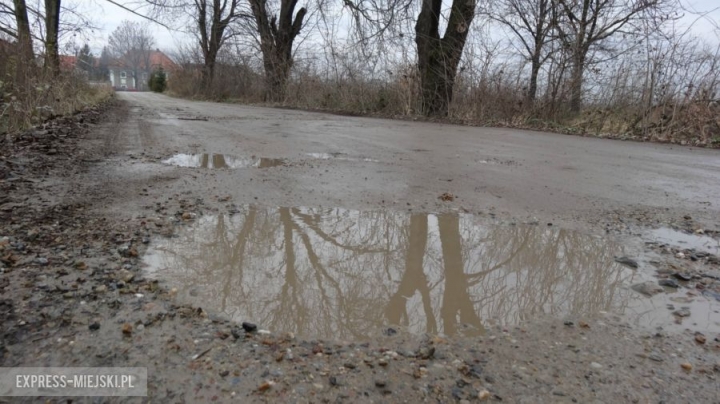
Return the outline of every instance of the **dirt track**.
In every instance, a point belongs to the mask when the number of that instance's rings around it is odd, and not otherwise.
[[[464,208],[471,212],[506,212],[515,217],[535,215],[542,220],[562,220],[568,224],[612,210],[654,208],[684,215],[689,214],[717,222],[720,209],[720,157],[716,151],[684,147],[616,141],[507,129],[496,129],[361,118],[213,103],[192,102],[146,93],[124,93],[119,96],[132,104],[129,122],[118,129],[117,143],[128,153],[140,158],[140,153],[166,158],[175,153],[221,153],[230,155],[289,159],[290,166],[259,172],[194,172],[197,180],[185,178],[179,182],[185,190],[225,193],[232,195],[236,203],[260,203],[281,206],[333,206],[362,209],[393,205],[431,211],[449,208]],[[137,170],[140,177],[164,174],[178,176],[184,170]],[[338,153],[349,160],[332,159],[324,161],[310,158],[308,153]],[[459,197],[453,204],[440,203],[437,197],[446,191]]]
[[[372,119],[181,100],[148,93],[120,93],[124,104],[77,142],[77,147],[55,167],[18,182],[11,198],[7,219],[0,233],[11,240],[0,247],[13,254],[0,278],[3,296],[0,314],[4,329],[0,366],[38,365],[148,366],[153,400],[177,402],[244,399],[257,401],[438,402],[476,401],[488,390],[488,400],[519,402],[717,402],[720,395],[720,312],[702,293],[717,288],[718,263],[705,254],[698,257],[677,245],[644,244],[652,228],[673,226],[690,232],[700,231],[717,240],[720,223],[720,154],[713,150],[576,137],[535,132]],[[655,279],[655,270],[681,268],[694,278],[667,297],[683,297],[707,317],[704,323],[673,322],[661,295],[653,298],[661,329],[636,324],[612,305],[552,314],[543,310],[518,311],[523,321],[482,325],[482,332],[448,332],[456,313],[441,316],[447,336],[421,336],[392,325],[395,331],[366,340],[314,340],[321,333],[293,336],[272,328],[273,335],[246,334],[199,291],[172,290],[171,276],[153,283],[142,270],[153,262],[142,255],[171,250],[173,240],[183,240],[224,214],[244,217],[244,222],[227,222],[237,234],[257,208],[270,226],[301,236],[304,214],[320,208],[340,208],[346,218],[367,211],[393,212],[401,227],[421,217],[430,228],[427,261],[448,263],[452,253],[442,226],[455,226],[460,230],[536,226],[524,235],[558,235],[569,229],[603,237],[598,250],[582,250],[591,240],[578,236],[580,257],[600,257],[600,266],[637,280]],[[633,272],[612,262],[619,253],[640,257],[640,270]],[[206,267],[223,251],[209,245],[177,244],[181,251],[207,249]],[[279,244],[270,243],[245,255],[269,259]],[[611,294],[638,296],[624,283],[607,287]],[[458,260],[469,254],[468,245],[457,241]],[[575,276],[571,272],[549,272],[548,278]],[[314,266],[330,251],[324,248],[311,262]],[[695,343],[695,332],[703,332],[708,342]],[[133,332],[123,335],[121,325],[133,324]],[[257,390],[266,380],[276,383],[265,391]],[[457,219],[456,212],[473,214],[473,219]],[[572,295],[581,301],[586,289],[579,288]],[[457,327],[467,322],[460,308]],[[403,282],[388,275],[392,288]],[[684,362],[693,364],[690,373],[679,366]],[[433,245],[433,227],[440,241]],[[310,245],[317,241],[296,236]],[[258,240],[273,232],[264,230]]]

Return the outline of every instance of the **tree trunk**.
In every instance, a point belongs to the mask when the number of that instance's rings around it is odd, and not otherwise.
[[[540,56],[541,55],[537,54],[533,56],[531,63],[531,68],[530,81],[527,93],[527,99],[529,106],[532,106],[536,98],[537,90],[537,82],[540,69],[541,65],[540,60]]]
[[[210,10],[208,10],[208,0],[196,0],[195,4],[197,8],[197,18],[198,30],[200,34],[200,46],[203,53],[204,63],[204,67],[202,71],[202,83],[204,91],[209,92],[212,83],[214,78],[216,60],[220,50],[225,40],[225,31],[231,22],[239,16],[235,13],[239,0],[231,0],[229,4],[229,10],[225,11],[229,3],[218,0],[213,0]],[[208,11],[211,12],[210,27],[207,26],[207,17]],[[223,16],[224,11],[226,13],[224,18]]]
[[[453,0],[447,27],[444,37],[440,38],[439,31],[439,26],[442,4],[442,0],[423,0],[421,11],[415,26],[415,39],[418,55],[418,67],[420,75],[422,94],[422,111],[427,116],[446,116],[449,111],[449,106],[452,100],[454,83],[457,69],[467,36],[469,28],[475,14],[475,0]]]
[[[214,78],[215,66],[215,61],[216,57],[206,57],[205,59],[204,66],[202,72],[202,81],[204,89],[209,89],[211,85]]]
[[[60,65],[58,44],[59,24],[61,0],[45,0],[45,23],[46,27],[45,52],[45,66],[46,70],[50,71],[53,76],[57,76],[60,72]]]
[[[306,12],[306,8],[301,8],[293,18],[294,10],[297,4],[297,0],[281,0],[280,14],[268,17],[267,0],[250,0],[251,8],[256,21],[260,41],[260,45],[263,56],[263,62],[265,73],[265,101],[283,102],[285,98],[288,79],[293,64],[292,49],[294,40],[300,32]]]
[[[577,54],[573,56],[573,68],[571,74],[571,88],[570,111],[573,113],[580,113],[582,102],[582,89],[585,58],[585,54]]]
[[[18,54],[16,70],[16,81],[19,88],[26,88],[28,76],[32,66],[33,52],[32,38],[30,32],[30,27],[25,0],[14,0],[14,11],[17,29]]]

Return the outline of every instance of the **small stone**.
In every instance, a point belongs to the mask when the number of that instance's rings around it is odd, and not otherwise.
[[[665,360],[659,354],[655,353],[651,353],[648,357],[650,359],[657,362],[662,362]]]
[[[337,378],[335,376],[331,376],[330,378],[329,376],[329,384],[332,386],[337,386],[338,384]]]
[[[105,285],[99,285],[95,287],[95,292],[98,293],[102,293],[107,291],[107,286]]]
[[[648,282],[639,283],[631,286],[631,289],[647,296],[653,296],[664,291],[662,287],[655,283],[651,281],[646,281]]]
[[[706,337],[701,333],[696,333],[695,336],[695,341],[700,344],[705,344],[706,342]]]
[[[313,386],[314,388],[318,390],[322,390],[324,386],[322,384],[318,383],[314,383]]]
[[[122,327],[122,333],[127,336],[131,335],[132,333],[133,328],[131,324],[127,323],[124,323]]]
[[[193,215],[189,212],[184,212],[182,215],[182,219],[188,221],[186,220],[191,220],[193,217]]]
[[[591,362],[590,367],[594,369],[601,369],[603,366],[600,364],[596,362]]]
[[[686,273],[676,273],[672,275],[678,279],[684,281],[688,281],[692,280],[692,276]]]
[[[486,400],[490,398],[491,397],[491,393],[487,390],[483,390],[478,393],[478,399],[481,400]]]
[[[117,279],[124,281],[122,282],[130,283],[134,279],[135,275],[134,273],[125,269],[123,269],[119,271],[118,270]]]
[[[680,309],[673,312],[674,315],[680,317],[688,317],[691,315],[690,310],[682,308],[684,309]]]
[[[352,363],[347,362],[349,363],[344,363],[343,366],[348,369],[355,369],[356,367],[356,365]]]
[[[386,387],[387,383],[385,380],[377,379],[376,378],[375,382],[374,382],[376,387],[380,387],[381,388]]]
[[[696,229],[695,232],[695,234],[703,234],[705,233],[704,229],[698,228],[700,229]]]
[[[432,347],[424,347],[419,349],[417,356],[421,359],[425,359],[425,360],[429,359],[433,357],[435,353],[435,347],[430,346]]]
[[[89,329],[92,331],[96,331],[96,330],[100,329],[100,324],[98,322],[94,322],[89,325]]]
[[[427,374],[427,368],[423,367],[418,367],[420,368],[416,368],[413,372],[413,377],[417,379],[419,379]]]
[[[684,363],[682,363],[681,366],[684,370],[689,371],[691,371],[693,367],[690,363],[686,362]]]
[[[637,269],[639,266],[637,262],[637,261],[626,256],[625,256],[620,257],[615,259],[616,262],[634,269]]]
[[[683,259],[685,258],[685,254],[681,252],[678,252],[675,256],[676,258]]]
[[[662,279],[658,282],[660,286],[675,288],[679,288],[679,285],[675,280],[671,279]]]
[[[225,377],[229,375],[229,371],[228,370],[224,370],[220,372],[219,371],[219,375],[222,377]]]
[[[246,331],[244,332],[253,332],[257,330],[257,325],[247,322],[243,322],[242,324],[242,328]]]
[[[392,336],[397,334],[397,330],[396,330],[393,328],[388,328],[384,330],[383,329],[383,334],[387,336]]]
[[[378,365],[381,366],[386,367],[388,365],[388,361],[386,359],[382,358],[378,360]]]

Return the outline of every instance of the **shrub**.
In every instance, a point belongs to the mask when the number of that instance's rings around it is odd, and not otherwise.
[[[152,73],[149,78],[148,85],[151,91],[161,93],[165,91],[167,86],[167,81],[166,74],[161,67]]]

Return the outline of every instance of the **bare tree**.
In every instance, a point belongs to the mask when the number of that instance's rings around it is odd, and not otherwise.
[[[423,113],[428,116],[444,116],[448,114],[457,70],[470,27],[475,14],[476,0],[453,0],[449,13],[447,25],[444,36],[440,37],[439,31],[442,7],[442,0],[422,0],[422,7],[415,26],[415,41],[417,46],[418,62],[422,91],[422,105]]]
[[[486,12],[491,18],[508,28],[520,43],[520,51],[524,53],[523,57],[530,62],[531,68],[529,82],[526,94],[527,100],[531,103],[536,99],[539,72],[544,62],[553,54],[547,51],[545,46],[552,38],[551,34],[552,28],[552,0],[497,0]]]
[[[157,15],[159,19],[167,21],[175,17],[179,14],[189,18],[193,26],[192,31],[196,38],[202,53],[203,63],[202,79],[203,88],[207,88],[213,81],[218,56],[229,39],[237,34],[232,25],[240,19],[250,20],[250,15],[247,9],[247,4],[240,0],[145,0],[146,4],[150,5],[153,15]],[[157,21],[150,17],[145,17],[153,21]]]
[[[58,45],[58,41],[60,21],[61,0],[45,0],[45,26],[46,30],[45,39],[45,68],[50,71],[53,75],[58,75],[60,71],[60,66]]]
[[[142,23],[129,21],[125,20],[110,35],[108,44],[113,56],[122,60],[132,72],[138,87],[144,84],[137,81],[139,79],[138,74],[141,69],[150,69],[150,55],[155,43],[147,25]]]
[[[199,43],[202,51],[204,62],[203,79],[206,86],[210,84],[214,77],[215,66],[218,54],[221,48],[232,34],[228,27],[232,22],[240,17],[239,8],[240,0],[198,0],[194,0],[196,11],[195,19],[198,29]]]
[[[553,11],[554,28],[563,46],[570,54],[572,66],[570,81],[570,110],[576,113],[581,110],[583,77],[586,68],[588,55],[593,47],[597,47],[604,41],[623,30],[630,23],[641,17],[643,13],[656,9],[666,2],[665,0],[552,0],[554,4]]]
[[[267,0],[249,0],[255,20],[260,42],[260,48],[262,52],[266,86],[266,100],[278,102],[284,100],[287,82],[293,62],[293,42],[300,32],[302,28],[307,9],[302,7],[295,14],[295,9],[297,5],[297,0],[280,0],[280,7],[279,14],[272,14]]]

